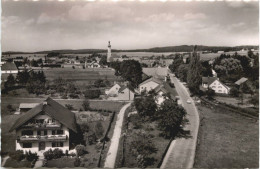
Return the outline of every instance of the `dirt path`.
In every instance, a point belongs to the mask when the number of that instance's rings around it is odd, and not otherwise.
[[[2,162],[1,164],[2,168],[5,164],[8,158],[9,159],[11,157],[7,156],[5,157],[4,157]]]
[[[113,134],[111,141],[111,144],[108,151],[104,166],[104,168],[114,168],[117,155],[118,149],[121,133],[125,111],[130,105],[132,103],[129,103],[124,106],[123,106],[118,115]]]
[[[188,137],[186,138],[178,138],[172,142],[170,147],[167,153],[161,166],[162,169],[167,168],[193,168],[194,161],[196,148],[198,131],[199,125],[199,115],[196,107],[194,103],[190,97],[188,91],[184,85],[178,81],[179,80],[171,75],[171,80],[174,84],[182,102],[183,106],[187,112],[187,116],[186,117],[189,121],[189,123],[185,126],[184,130],[190,132]],[[189,104],[186,103],[189,98],[192,102],[193,103]]]

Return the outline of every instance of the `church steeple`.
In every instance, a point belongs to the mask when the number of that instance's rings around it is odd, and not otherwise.
[[[107,62],[111,62],[112,61],[111,54],[111,46],[110,41],[108,41],[108,45],[107,58]]]

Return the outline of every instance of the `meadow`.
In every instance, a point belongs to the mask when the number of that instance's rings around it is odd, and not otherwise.
[[[227,111],[224,111],[220,108],[216,106],[211,108],[203,105],[198,107],[199,111],[200,119],[200,127],[198,137],[198,142],[195,159],[194,167],[197,168],[257,168],[259,167],[258,161],[259,159],[259,127],[258,120],[246,117],[239,114]]]

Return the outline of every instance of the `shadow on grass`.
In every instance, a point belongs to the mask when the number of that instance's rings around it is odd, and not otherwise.
[[[179,132],[176,136],[176,138],[183,138],[187,139],[192,138],[191,133],[190,135],[190,130],[179,129],[181,130]]]

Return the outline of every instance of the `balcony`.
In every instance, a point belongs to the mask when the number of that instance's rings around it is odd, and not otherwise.
[[[22,128],[38,129],[59,129],[61,128],[61,124],[53,123],[29,123],[22,126]]]
[[[43,136],[37,135],[39,136],[17,136],[17,141],[20,142],[31,142],[46,141],[64,141],[68,140],[68,136],[66,135],[47,135]]]

